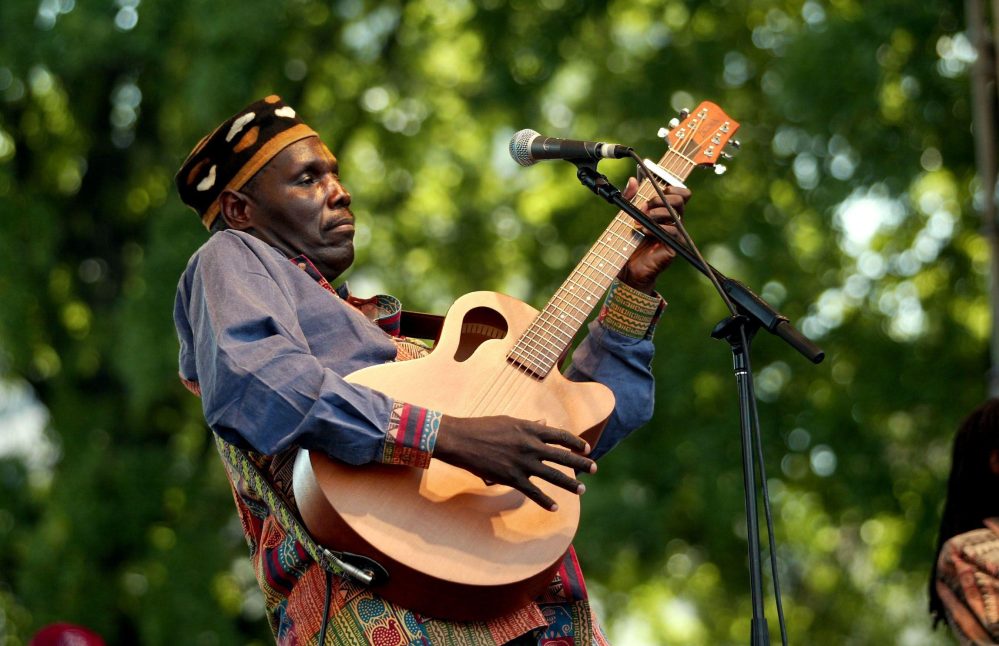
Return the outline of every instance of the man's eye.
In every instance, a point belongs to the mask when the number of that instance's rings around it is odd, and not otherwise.
[[[315,176],[311,174],[305,174],[300,176],[299,183],[302,184],[310,184],[315,182],[316,180]]]

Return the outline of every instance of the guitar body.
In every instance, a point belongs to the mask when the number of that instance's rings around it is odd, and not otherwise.
[[[305,523],[318,542],[337,550],[360,554],[376,560],[390,572],[390,580],[375,590],[390,601],[429,616],[462,621],[492,619],[527,605],[546,588],[575,534],[579,518],[579,496],[534,479],[558,503],[559,511],[549,513],[509,486],[487,485],[471,473],[434,459],[427,469],[382,465],[352,466],[320,454],[302,450],[295,465],[295,495]],[[457,416],[505,415],[544,422],[584,437],[593,447],[614,407],[613,394],[602,384],[571,382],[554,369],[541,379],[510,363],[506,357],[517,340],[538,315],[538,310],[513,298],[493,292],[473,292],[457,300],[446,316],[440,339],[432,353],[425,358],[370,367],[349,375],[346,380],[382,391],[396,399]]]

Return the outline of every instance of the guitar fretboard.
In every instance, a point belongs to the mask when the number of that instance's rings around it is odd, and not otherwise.
[[[540,380],[548,375],[568,349],[573,339],[644,237],[639,225],[622,210],[617,215],[507,355],[507,360]],[[703,101],[693,113],[688,113],[666,137],[670,147],[659,162],[659,167],[683,182],[697,165],[713,165],[739,125],[714,104]],[[643,181],[632,203],[640,208],[656,194],[655,187],[647,181]]]
[[[644,237],[636,222],[623,211],[619,211],[611,223],[556,292],[535,320],[507,355],[508,360],[539,378],[544,378],[556,365],[615,278]],[[680,152],[668,151],[658,164],[681,180],[688,176],[695,164]],[[649,181],[643,181],[632,203],[640,208],[657,193]]]

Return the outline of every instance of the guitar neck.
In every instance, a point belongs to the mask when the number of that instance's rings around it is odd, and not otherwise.
[[[507,359],[539,378],[543,378],[554,368],[615,278],[644,237],[637,223],[623,211],[619,211],[612,221],[507,355]],[[669,150],[659,162],[660,166],[681,180],[685,180],[696,164],[680,152]],[[640,183],[638,192],[631,203],[640,208],[657,193],[649,180]]]

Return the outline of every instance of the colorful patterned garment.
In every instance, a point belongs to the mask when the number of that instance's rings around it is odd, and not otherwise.
[[[350,387],[339,376],[369,365],[419,356],[427,351],[417,342],[388,335],[372,324],[369,318],[391,320],[399,308],[390,298],[356,301],[313,275],[311,264],[299,258],[291,262],[272,247],[241,231],[216,232],[191,260],[178,288],[175,316],[180,343],[180,377],[193,392],[201,393],[205,417],[218,437],[243,450],[296,515],[291,475],[297,446],[320,450],[354,463],[381,461],[425,464],[432,451],[434,412]],[[509,642],[566,646],[606,643],[593,622],[580,569],[571,549],[549,588],[536,603],[490,622],[462,623],[430,619],[394,605],[347,578],[333,577],[328,644],[416,644],[490,646]],[[265,598],[267,617],[279,644],[316,644],[324,609],[325,573],[247,481],[226,450],[221,450],[258,581]],[[600,381],[613,389],[618,405],[592,456],[606,452],[651,415],[651,318],[638,335],[630,336],[611,327],[624,301],[634,311],[637,292],[623,285],[617,287],[576,352],[565,376],[575,380]],[[641,295],[655,304],[656,313],[663,307],[660,298]],[[304,380],[311,373],[320,375],[317,384]],[[416,426],[419,433],[403,432]]]
[[[938,559],[936,588],[944,607],[949,625],[961,644],[999,644],[999,517],[985,520],[985,527],[960,534],[949,539],[942,548]]]

